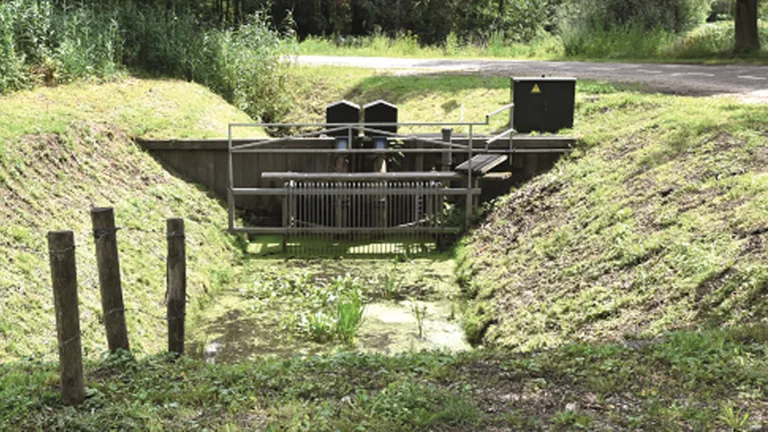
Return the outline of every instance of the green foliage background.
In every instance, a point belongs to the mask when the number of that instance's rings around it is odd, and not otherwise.
[[[55,84],[81,79],[109,79],[120,75],[128,69],[197,81],[209,87],[254,118],[270,121],[284,115],[289,102],[283,88],[288,65],[281,58],[292,49],[291,32],[280,32],[272,26],[269,17],[257,12],[241,19],[237,27],[211,25],[190,7],[168,9],[165,5],[133,1],[82,2],[73,4],[32,0],[11,0],[0,4],[0,93],[32,87],[37,84]]]

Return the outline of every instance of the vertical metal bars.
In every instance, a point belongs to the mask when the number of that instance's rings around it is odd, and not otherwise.
[[[443,183],[438,181],[396,182],[306,182],[288,181],[283,184],[285,189],[283,222],[285,251],[295,255],[316,255],[353,253],[366,255],[406,253],[410,255],[417,255],[436,249],[445,224]]]

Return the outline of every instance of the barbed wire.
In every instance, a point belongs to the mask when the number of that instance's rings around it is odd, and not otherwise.
[[[53,332],[43,336],[43,340],[52,344],[51,348],[40,350],[24,355],[19,362],[0,364],[0,373],[22,370],[29,362],[40,362],[53,361],[61,346],[66,346],[80,339],[82,345],[86,341],[92,341],[95,332],[104,331],[103,327],[105,318],[115,313],[124,312],[127,316],[134,313],[165,324],[172,320],[177,320],[186,318],[186,313],[179,315],[161,315],[142,308],[131,307],[113,308],[105,313],[91,311],[94,318],[86,320],[81,319],[81,323],[88,321],[77,334],[59,344],[57,335]],[[0,243],[0,249],[4,248],[41,257],[46,257],[52,254],[62,254],[73,251],[85,253],[84,245],[95,244],[99,239],[122,232],[137,232],[143,234],[156,234],[167,239],[188,238],[182,231],[174,231],[169,233],[166,229],[137,227],[133,227],[118,227],[107,229],[90,229],[79,231],[72,231],[75,243],[72,247],[51,250],[46,243],[42,242],[31,245],[5,242]],[[78,270],[78,285],[82,287],[99,287],[98,270],[89,266],[80,266]],[[159,250],[152,248],[150,253],[159,259],[164,259],[166,255]],[[24,288],[21,283],[12,283],[10,287]]]
[[[127,314],[132,313],[136,313],[160,322],[167,324],[169,320],[177,320],[186,318],[186,313],[179,315],[160,315],[143,309],[130,307],[115,308],[103,314],[99,314],[96,319],[89,320],[88,324],[81,328],[77,334],[59,344],[56,334],[49,334],[45,339],[51,342],[52,347],[46,350],[42,350],[30,353],[23,356],[20,361],[12,363],[0,364],[0,373],[4,373],[23,370],[30,362],[44,363],[50,361],[55,361],[57,355],[61,346],[69,345],[79,339],[81,343],[92,338],[94,334],[103,331],[104,319],[108,315],[122,311]],[[104,346],[108,342],[104,339]]]
[[[109,235],[113,235],[121,231],[126,232],[138,232],[144,234],[148,233],[161,235],[168,239],[175,238],[186,238],[185,233],[174,231],[169,233],[164,229],[150,229],[138,227],[116,227],[109,229],[101,229],[72,232],[75,239],[75,248],[79,247],[77,243],[81,243],[80,247],[82,247],[83,240],[91,238],[95,240],[105,237]],[[0,247],[33,254],[45,255],[49,253],[48,247],[44,242],[33,246],[28,245],[3,242]],[[85,243],[92,243],[87,241]]]

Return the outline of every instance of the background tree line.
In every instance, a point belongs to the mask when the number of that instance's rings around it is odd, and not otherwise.
[[[493,36],[509,41],[526,43],[543,34],[563,34],[587,36],[595,32],[616,31],[660,31],[677,34],[693,29],[708,20],[736,18],[752,25],[744,31],[742,44],[757,43],[758,0],[475,0],[471,1],[461,0],[142,0],[149,3],[156,2],[165,3],[169,9],[181,7],[193,8],[200,19],[226,24],[239,24],[247,16],[258,11],[267,11],[275,23],[290,22],[301,40],[309,36],[333,36],[342,42],[350,37],[377,35],[393,37],[400,35],[412,35],[423,45],[443,44],[450,36],[462,43],[484,44]],[[768,13],[768,2],[763,1],[762,10]]]

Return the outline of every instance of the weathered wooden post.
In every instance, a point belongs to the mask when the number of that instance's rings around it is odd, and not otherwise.
[[[126,324],[117,245],[114,212],[112,208],[93,208],[91,213],[98,271],[103,315],[109,350],[113,354],[119,349],[130,351]]]
[[[81,403],[85,397],[83,378],[82,353],[77,290],[77,278],[74,237],[71,231],[48,232],[49,258],[50,262],[56,319],[61,381],[62,402],[67,405],[76,405]]]
[[[184,345],[186,293],[186,258],[184,224],[184,219],[167,219],[167,228],[168,253],[167,258],[167,297],[168,345],[169,352],[174,353],[178,356],[184,354]]]

